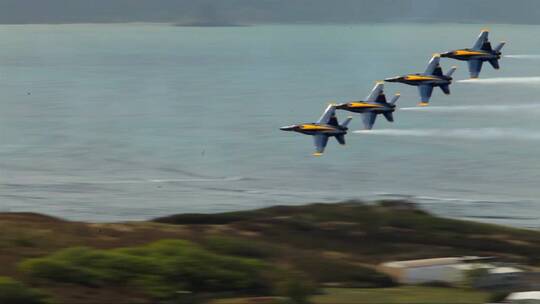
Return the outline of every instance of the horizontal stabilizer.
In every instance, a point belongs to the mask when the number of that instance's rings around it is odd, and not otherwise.
[[[490,65],[491,64],[494,69],[498,69],[500,68],[499,63],[497,59],[492,59],[490,60],[489,61]]]
[[[500,44],[495,47],[494,51],[499,52],[500,52],[506,43],[507,42],[501,42]]]
[[[450,95],[450,90],[449,85],[443,85],[439,87],[441,88],[441,89],[446,95]]]
[[[341,135],[336,135],[335,137],[339,144],[344,145],[346,144],[345,137],[343,134],[339,134]]]
[[[393,105],[397,102],[400,97],[400,96],[399,92],[398,94],[395,94],[391,101],[389,103]]]
[[[386,112],[382,114],[384,115],[384,117],[388,120],[386,121],[393,122],[394,122],[393,113],[391,112]]]
[[[456,66],[452,66],[446,74],[447,77],[451,77],[456,70],[457,68]]]

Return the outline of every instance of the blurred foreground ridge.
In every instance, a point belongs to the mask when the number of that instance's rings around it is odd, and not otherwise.
[[[332,204],[314,204],[302,206],[278,206],[264,209],[216,214],[183,214],[160,218],[152,222],[136,222],[97,224],[74,222],[28,213],[0,213],[0,248],[1,276],[14,278],[22,283],[10,279],[0,280],[0,303],[9,293],[1,294],[2,288],[9,289],[10,296],[27,297],[35,302],[76,303],[251,303],[255,301],[269,301],[264,303],[405,303],[400,300],[411,299],[432,303],[483,303],[525,288],[540,288],[540,275],[533,270],[540,265],[540,232],[436,217],[420,209],[413,202],[390,200],[370,204],[354,201]]]

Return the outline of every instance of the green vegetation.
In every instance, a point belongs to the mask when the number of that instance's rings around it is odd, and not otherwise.
[[[257,298],[235,298],[215,300],[210,302],[209,304],[255,304],[253,303],[260,304],[290,304],[289,300],[287,299],[280,298],[274,297],[259,297]]]
[[[238,238],[219,236],[212,236],[203,240],[203,246],[210,250],[221,254],[255,258],[268,258],[274,255],[276,248],[266,243],[253,240],[246,240]]]
[[[411,286],[409,287],[389,288],[377,289],[327,289],[325,295],[316,296],[311,300],[315,304],[482,304],[486,303],[488,296],[486,293],[461,289],[422,287]]]
[[[540,236],[540,232],[437,217],[419,209],[412,203],[400,201],[383,201],[376,204],[364,204],[357,202],[348,202],[337,204],[315,204],[303,206],[280,206],[245,212],[233,212],[209,215],[199,214],[178,215],[157,219],[156,222],[183,225],[226,225],[236,230],[247,231],[261,240],[276,244],[286,244],[297,249],[324,251],[336,251],[361,257],[362,262],[371,264],[394,259],[403,259],[455,255],[496,255],[513,261],[536,265],[540,265],[540,245],[537,241]]]
[[[356,287],[386,287],[395,286],[396,284],[390,277],[382,273],[376,271],[372,268],[359,265],[350,261],[334,258],[330,258],[314,254],[297,254],[289,258],[296,268],[308,274],[314,280],[321,283],[339,283],[343,286]]]
[[[42,294],[32,289],[30,289],[21,283],[10,278],[4,277],[0,277],[0,303],[13,304],[38,304],[45,303],[45,299]]]
[[[325,289],[322,295],[313,296],[308,300],[313,304],[485,304],[489,297],[486,293],[463,289],[425,287],[412,286],[407,287],[370,289],[350,288],[333,288]],[[286,300],[278,299],[236,298],[211,301],[211,304],[250,304],[254,303],[277,304],[287,304]]]
[[[469,296],[484,298],[484,294],[449,288],[439,288],[441,283],[433,283],[429,286],[398,288],[390,277],[375,270],[381,261],[467,255],[494,256],[504,261],[540,266],[540,232],[436,217],[425,212],[408,202],[385,201],[374,204],[354,202],[300,206],[282,206],[250,211],[208,215],[202,214],[178,215],[145,222],[94,224],[71,222],[34,214],[0,214],[0,276],[12,277],[51,295],[53,303],[197,303],[213,299],[237,298],[235,304],[252,301],[246,297],[258,297],[259,303],[328,303],[361,304],[373,297],[374,301],[389,296],[418,301],[409,303],[435,303],[434,297],[461,300]],[[357,288],[353,289],[329,289],[326,295],[314,296],[323,286]],[[431,298],[422,296],[427,291],[432,294]],[[480,303],[476,300],[465,303]]]
[[[154,298],[172,298],[181,293],[226,292],[269,292],[271,283],[264,279],[263,272],[266,267],[263,263],[250,259],[218,255],[205,250],[194,244],[186,241],[160,241],[146,246],[107,250],[99,250],[82,247],[66,249],[46,257],[28,260],[21,264],[21,269],[32,277],[41,278],[64,283],[72,283],[96,287],[104,287],[110,284],[122,285],[127,284],[141,288],[146,294]]]

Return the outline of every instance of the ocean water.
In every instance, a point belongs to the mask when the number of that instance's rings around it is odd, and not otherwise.
[[[346,101],[364,98],[377,80],[410,72],[422,72],[432,53],[471,46],[483,25],[445,24],[395,24],[264,26],[200,28],[150,24],[117,25],[38,25],[0,26],[0,211],[28,211],[45,213],[74,220],[105,221],[136,220],[183,212],[216,212],[257,208],[278,204],[297,204],[355,199],[409,198],[440,215],[540,229],[540,42],[535,38],[540,31],[540,26],[510,25],[490,25],[492,42],[508,41],[499,72],[486,65],[480,81],[469,81],[465,62],[442,60],[443,69],[458,65],[451,96],[435,91],[430,108],[415,108],[418,98],[416,88],[397,84],[386,84],[386,93],[402,93],[393,125],[379,118],[373,132],[350,132],[345,148],[331,140],[324,157],[312,157],[312,138],[278,130],[281,125],[315,121],[329,101]],[[361,118],[355,115],[350,130],[361,129]]]

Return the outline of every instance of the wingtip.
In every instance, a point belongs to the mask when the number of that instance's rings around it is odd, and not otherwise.
[[[418,103],[418,106],[423,107],[425,107],[429,105],[429,103],[427,102],[422,102]]]
[[[384,84],[384,80],[379,80],[375,82],[377,85]]]
[[[439,53],[435,53],[434,52],[433,57],[436,57],[437,58],[441,56],[441,54]]]
[[[455,66],[450,67],[453,69],[458,69],[458,67],[454,65]]]
[[[397,92],[396,91],[395,96],[401,96],[401,93],[399,92]]]
[[[482,30],[481,28],[481,32],[489,32],[489,29],[487,28],[483,28]]]
[[[311,155],[318,157],[323,155],[323,153],[316,152]]]

